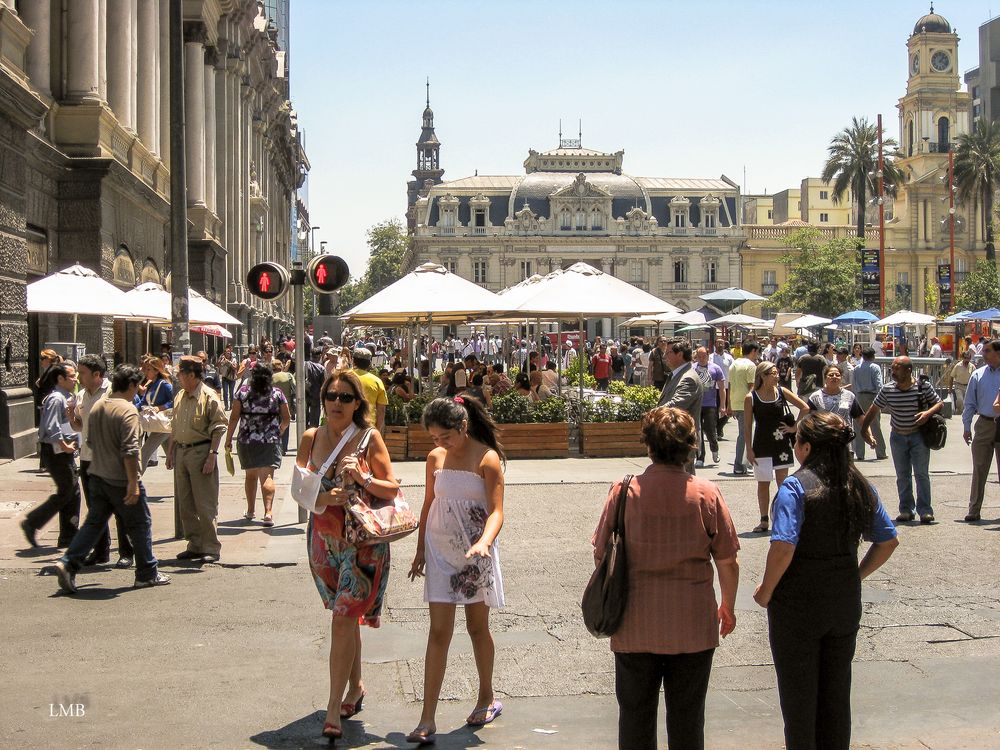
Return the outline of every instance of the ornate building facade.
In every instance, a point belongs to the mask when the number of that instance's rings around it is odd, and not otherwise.
[[[35,375],[37,351],[47,342],[70,341],[72,321],[26,313],[26,284],[72,264],[81,262],[124,290],[149,280],[170,286],[169,211],[170,201],[169,0],[0,0],[0,286],[0,321],[7,362],[0,385],[0,456],[22,455],[34,449],[32,397],[26,387]],[[242,281],[249,266],[264,259],[288,264],[291,242],[290,217],[306,163],[287,93],[287,72],[278,45],[278,30],[256,0],[200,0],[184,3],[184,43],[187,201],[190,285],[245,322],[233,333],[244,343],[291,320],[285,309],[246,294]],[[115,353],[134,361],[146,348],[141,324],[82,316],[77,337],[92,352]],[[161,334],[155,332],[152,344],[157,351]],[[205,344],[193,335],[194,347]]]
[[[582,260],[686,310],[702,306],[698,294],[740,284],[739,249],[744,237],[738,214],[739,186],[724,176],[718,179],[634,177],[623,172],[624,150],[611,153],[583,148],[579,140],[561,139],[559,148],[545,152],[529,151],[523,175],[475,176],[441,182],[440,145],[433,128],[433,114],[428,104],[424,114],[415,181],[410,183],[408,213],[412,238],[408,268],[431,260],[494,292],[537,274],[545,274]],[[620,335],[610,320],[590,324],[593,331],[607,335]]]
[[[907,41],[907,90],[898,102],[899,150],[896,161],[905,178],[890,206],[886,207],[885,242],[886,301],[890,308],[903,307],[931,314],[939,313],[925,303],[927,288],[939,284],[938,270],[949,263],[950,255],[948,184],[948,152],[954,149],[957,136],[970,131],[971,94],[960,89],[958,58],[958,36],[944,16],[932,12],[918,19]],[[787,235],[804,225],[765,226],[761,223],[746,226],[747,243],[742,252],[743,278],[747,289],[764,294],[772,294],[785,279],[785,270],[780,261]],[[956,205],[955,250],[955,275],[958,286],[977,260],[984,257],[985,223],[978,200],[974,205]],[[878,206],[873,204],[866,207],[866,247],[878,248]],[[848,237],[856,234],[852,226],[826,226],[814,223],[827,238]],[[762,309],[761,303],[745,305],[747,313]]]

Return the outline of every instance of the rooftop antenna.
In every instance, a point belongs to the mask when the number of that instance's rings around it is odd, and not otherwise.
[[[578,128],[578,137],[582,146],[582,120],[581,118],[578,122],[579,127]]]
[[[426,106],[429,107],[429,75],[426,80]]]
[[[562,132],[561,117],[559,120],[559,138],[560,144],[562,141]]]

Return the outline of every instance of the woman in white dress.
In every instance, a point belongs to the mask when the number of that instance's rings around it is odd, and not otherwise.
[[[451,398],[437,398],[425,407],[422,421],[437,446],[427,455],[425,500],[421,513],[417,549],[408,577],[425,576],[424,597],[429,606],[430,626],[425,658],[424,701],[419,725],[407,736],[408,743],[433,744],[436,731],[436,710],[446,668],[448,652],[454,628],[456,605],[464,605],[467,629],[471,638],[479,681],[477,705],[466,721],[470,726],[483,726],[498,717],[504,708],[493,692],[494,643],[489,628],[489,610],[505,604],[497,538],[503,523],[503,451],[496,438],[496,428],[482,404],[472,396],[462,395]]]

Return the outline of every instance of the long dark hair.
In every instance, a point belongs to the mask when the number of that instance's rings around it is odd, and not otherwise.
[[[251,372],[250,381],[251,390],[260,395],[265,396],[269,396],[272,391],[272,371],[270,367],[262,362],[258,361],[254,366]]]
[[[850,459],[849,447],[854,438],[854,431],[838,414],[825,412],[808,412],[798,423],[797,436],[798,442],[810,444],[812,450],[801,467],[812,471],[820,480],[820,488],[810,493],[810,499],[831,501],[843,509],[848,541],[856,545],[863,533],[871,530],[876,506],[876,497],[870,484]]]
[[[497,428],[485,407],[477,398],[465,394],[452,398],[437,398],[428,403],[422,414],[422,423],[426,430],[433,426],[443,429],[459,429],[463,421],[467,419],[469,436],[497,452],[501,460],[505,465],[505,453],[496,436]]]

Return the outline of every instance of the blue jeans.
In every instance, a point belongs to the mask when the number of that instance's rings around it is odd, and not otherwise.
[[[734,471],[739,472],[745,471],[744,464],[745,442],[744,431],[745,427],[744,422],[744,411],[732,411],[732,420],[736,422],[738,429],[738,435],[735,448]]]
[[[900,513],[913,513],[915,508],[918,515],[934,514],[931,503],[931,489],[929,474],[930,451],[919,432],[906,435],[890,432],[890,447],[895,470]],[[917,496],[914,502],[911,474],[916,483]]]
[[[127,536],[133,547],[137,581],[153,580],[157,574],[157,561],[152,550],[151,519],[144,487],[140,481],[140,495],[137,504],[127,506],[124,502],[126,487],[111,484],[98,476],[91,474],[89,480],[90,505],[86,519],[61,560],[74,573],[82,568],[85,557],[93,549],[104,532],[111,517],[117,514],[123,522]]]
[[[232,407],[232,403],[234,392],[235,380],[222,379],[222,392],[224,408],[229,411]]]

